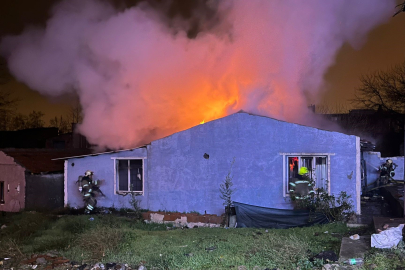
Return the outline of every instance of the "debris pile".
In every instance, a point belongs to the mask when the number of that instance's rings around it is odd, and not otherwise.
[[[0,269],[24,269],[47,270],[55,269],[74,270],[130,270],[134,269],[139,270],[148,270],[144,265],[131,266],[127,264],[123,263],[108,263],[104,264],[99,262],[94,264],[76,262],[60,256],[59,254],[53,253],[47,253],[45,254],[35,254],[28,258],[19,262],[12,259],[14,258],[2,258],[0,261]]]

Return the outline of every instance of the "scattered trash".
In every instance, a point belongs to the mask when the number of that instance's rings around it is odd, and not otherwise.
[[[191,253],[190,253],[183,254],[187,257],[191,257],[195,254]]]
[[[266,228],[265,232],[268,233],[268,230]]]
[[[40,263],[40,265],[48,263],[47,262],[47,260],[46,259],[42,257],[38,257],[35,262],[39,265]]]
[[[343,261],[344,264],[355,265],[360,265],[364,263],[363,259],[361,258],[353,258]]]
[[[327,231],[323,232],[326,234],[329,232]]]
[[[87,264],[84,264],[80,266],[79,265],[78,270],[84,270],[86,268]]]
[[[218,248],[216,246],[212,246],[212,247],[205,248],[206,251],[212,251]]]
[[[92,217],[88,219],[91,221],[94,221],[94,218]]]
[[[31,267],[32,269],[36,269],[38,265],[32,265]]]
[[[340,269],[339,264],[325,264],[324,266],[323,264],[322,270],[333,270]]]
[[[116,263],[107,263],[106,265],[107,269],[112,268],[116,266]]]
[[[7,226],[5,224],[0,227],[2,229],[8,228],[7,227]]]
[[[360,238],[361,237],[357,234],[355,234],[349,237],[349,238],[353,240],[359,240]]]
[[[147,270],[147,268],[145,266],[141,265],[138,267],[138,270]]]
[[[324,264],[325,263],[334,262],[338,261],[338,255],[334,252],[330,250],[326,251],[324,251],[319,253],[311,258],[310,261],[318,260],[322,260]]]

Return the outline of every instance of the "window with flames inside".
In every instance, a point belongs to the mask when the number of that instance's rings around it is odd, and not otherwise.
[[[308,170],[308,175],[315,183],[315,189],[322,188],[328,192],[328,156],[300,156],[288,156],[288,178],[286,190],[288,195],[289,192],[290,182],[295,182],[298,177],[299,169],[302,167],[306,167]]]
[[[116,177],[117,193],[121,194],[130,192],[143,194],[143,180],[144,176],[143,169],[143,159],[116,159]]]

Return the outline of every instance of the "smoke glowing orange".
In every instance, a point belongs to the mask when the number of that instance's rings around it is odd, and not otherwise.
[[[168,24],[146,3],[118,12],[105,1],[89,0],[64,0],[55,7],[45,29],[26,29],[21,35],[4,38],[0,45],[0,52],[7,58],[11,72],[21,81],[45,95],[57,96],[73,90],[78,94],[84,113],[84,120],[78,129],[92,144],[115,149],[133,147],[196,125],[203,119],[207,122],[241,110],[274,117],[284,120],[308,124],[307,97],[315,98],[323,86],[323,75],[333,63],[335,55],[341,46],[347,42],[356,46],[372,28],[390,18],[396,0],[338,1],[310,0],[306,1],[285,0],[281,1],[254,0],[212,1],[203,2],[215,9],[219,19],[214,26],[206,21],[200,23],[201,31],[193,38],[188,37],[186,31],[173,26],[188,23],[180,19]],[[198,17],[198,10],[193,12]]]

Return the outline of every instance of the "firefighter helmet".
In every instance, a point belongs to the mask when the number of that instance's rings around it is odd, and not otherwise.
[[[299,173],[297,174],[302,175],[309,173],[308,172],[308,171],[307,167],[302,167],[299,169]]]
[[[387,163],[390,164],[392,164],[393,163],[391,159],[387,159]]]
[[[93,174],[93,172],[89,170],[88,169],[85,173],[85,176],[89,176]]]

